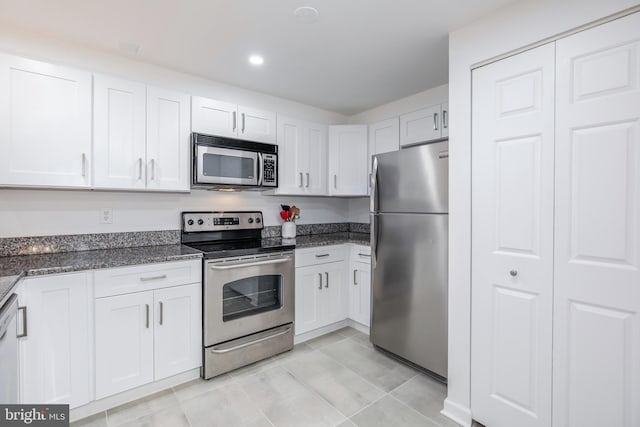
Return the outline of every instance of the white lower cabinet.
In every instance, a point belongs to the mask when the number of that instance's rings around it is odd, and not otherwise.
[[[345,244],[341,245],[296,250],[296,311],[295,322],[297,335],[312,331],[334,323],[349,319],[368,327],[370,323],[371,278],[370,273],[370,248],[362,245]]]
[[[172,286],[170,269],[186,263],[167,263],[167,273],[161,274],[162,268],[154,269],[154,276],[149,276],[149,266],[140,266],[140,276],[138,281],[146,286],[147,290],[98,298],[95,303],[96,353],[96,398],[100,399],[133,388],[199,367],[201,363],[201,283]],[[103,295],[99,288],[114,289],[110,281],[118,277],[133,277],[136,267],[126,268],[100,272],[104,282],[96,281],[96,294]],[[152,284],[154,279],[166,286],[154,289]],[[123,274],[118,274],[117,270],[123,270]]]
[[[348,317],[353,320],[365,326],[370,327],[371,301],[371,278],[370,247],[355,245],[352,249],[350,258],[349,281],[349,308]]]
[[[347,315],[348,297],[345,281],[346,259],[345,248],[341,246],[334,246],[330,247],[302,249],[296,251],[296,311],[295,320],[296,334],[304,333],[345,319]]]
[[[91,284],[91,272],[74,273],[28,278],[23,281],[19,293],[19,304],[23,309],[19,318],[20,331],[24,336],[19,340],[21,402],[26,403],[51,404],[68,404],[73,408],[86,404],[92,399],[90,388],[91,380],[92,307],[90,294]]]

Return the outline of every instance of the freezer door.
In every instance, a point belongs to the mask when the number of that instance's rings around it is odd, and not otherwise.
[[[442,377],[447,378],[447,291],[448,215],[414,214],[381,214],[372,216],[372,299],[371,342],[376,345],[435,373]]]
[[[373,161],[372,177],[371,212],[385,212],[408,213],[414,212],[435,213],[448,213],[448,141],[441,142],[412,147],[393,152],[376,155]]]

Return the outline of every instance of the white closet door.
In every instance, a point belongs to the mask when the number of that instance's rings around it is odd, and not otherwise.
[[[640,14],[635,14],[557,41],[556,210],[554,316],[554,426],[607,427],[640,426],[640,96]]]
[[[554,72],[554,45],[548,44],[473,71],[472,258],[472,409],[474,418],[490,427],[550,427],[551,421],[553,240]]]

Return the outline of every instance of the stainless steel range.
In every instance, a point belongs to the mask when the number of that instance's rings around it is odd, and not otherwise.
[[[263,220],[261,212],[182,212],[182,243],[203,252],[203,378],[207,379],[291,349],[293,345],[294,297],[294,245],[283,245],[278,241],[261,239]]]

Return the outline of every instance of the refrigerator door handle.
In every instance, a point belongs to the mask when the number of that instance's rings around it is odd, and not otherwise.
[[[377,250],[378,230],[377,213],[371,213],[371,266],[372,276],[377,264]]]
[[[377,212],[378,206],[377,184],[378,168],[378,159],[374,156],[373,158],[372,171],[370,175],[370,186],[371,190],[370,199],[370,212],[372,213]]]

